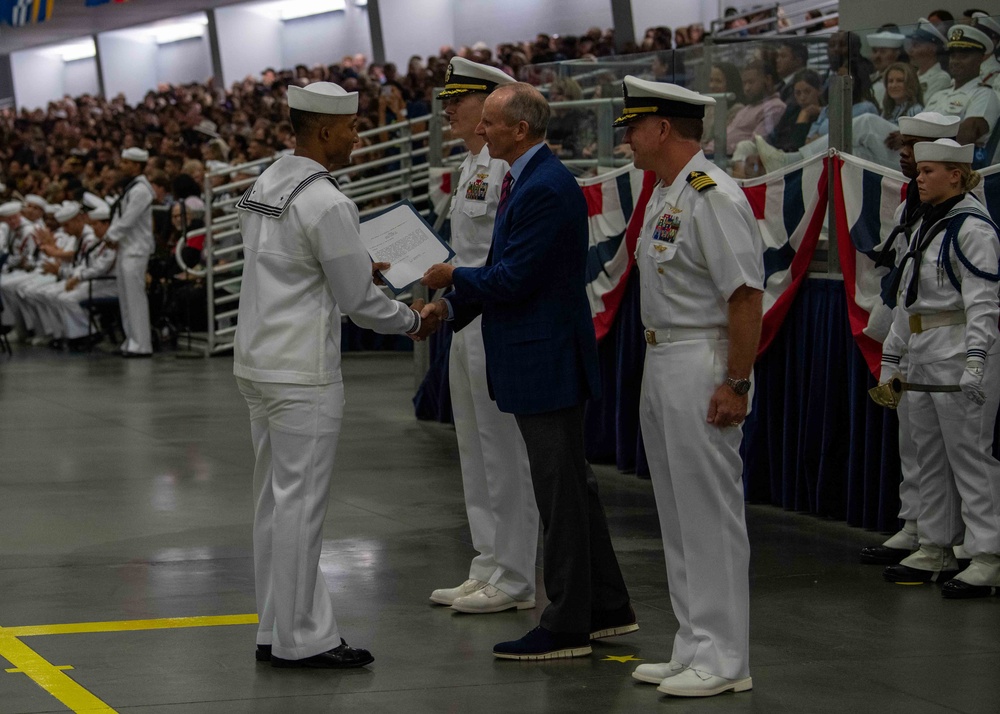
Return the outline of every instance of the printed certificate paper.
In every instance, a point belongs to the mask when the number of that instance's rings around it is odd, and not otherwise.
[[[454,256],[454,252],[433,230],[408,201],[402,201],[378,213],[363,219],[360,227],[361,239],[374,262],[389,262],[391,267],[382,273],[383,280],[396,295],[421,279],[428,268],[435,264],[447,262]]]

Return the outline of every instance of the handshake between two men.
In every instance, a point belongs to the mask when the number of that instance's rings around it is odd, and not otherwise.
[[[413,311],[420,315],[420,323],[417,329],[407,335],[416,342],[422,341],[439,330],[442,322],[448,318],[448,307],[442,299],[428,303],[422,299],[417,299],[410,306]],[[431,266],[425,273],[420,283],[432,290],[436,290],[449,287],[452,283],[453,266],[442,263]],[[379,273],[389,269],[391,263],[383,262],[373,262],[372,267],[372,275],[374,284],[380,286],[386,285]]]

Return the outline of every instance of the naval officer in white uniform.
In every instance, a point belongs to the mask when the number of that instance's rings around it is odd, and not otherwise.
[[[147,151],[133,147],[122,151],[121,170],[129,179],[120,199],[112,207],[112,221],[104,240],[117,246],[116,274],[122,325],[126,337],[120,349],[122,357],[151,357],[152,345],[148,299],[146,289],[146,274],[149,258],[155,248],[152,230],[152,205],[156,194],[143,172],[150,155]]]
[[[346,313],[357,325],[385,333],[423,337],[436,326],[402,303],[391,300],[372,284],[372,263],[360,240],[357,206],[340,192],[329,171],[347,165],[357,137],[358,95],[331,83],[317,82],[305,88],[288,87],[291,122],[296,133],[297,149],[271,165],[238,202],[245,261],[234,348],[234,374],[250,411],[252,441],[256,453],[254,543],[256,592],[259,618],[257,659],[278,667],[346,668],[364,666],[374,660],[368,651],[349,647],[342,638],[333,612],[333,602],[319,565],[323,531],[344,404],[340,351],[341,315]]]
[[[715,100],[672,84],[652,82],[629,76],[624,81],[625,109],[615,124],[628,126],[624,141],[632,147],[636,168],[653,171],[660,180],[647,205],[636,254],[640,274],[641,312],[647,344],[640,404],[640,422],[660,521],[672,607],[679,623],[669,663],[639,665],[632,677],[659,685],[660,693],[696,697],[752,689],[749,667],[749,546],[745,524],[740,425],[749,411],[751,377],[761,329],[763,276],[762,241],[750,207],[741,189],[721,170],[707,160],[699,147],[704,109]]]
[[[478,554],[471,562],[467,581],[456,587],[434,590],[429,599],[464,613],[492,613],[514,608],[526,610],[535,606],[535,564],[538,541],[538,517],[525,446],[513,415],[501,412],[489,394],[481,315],[452,337],[449,367],[450,391],[461,464],[465,501],[473,545]],[[484,138],[476,133],[485,99],[496,87],[516,81],[500,70],[455,56],[449,64],[444,90],[440,93],[453,136],[463,140],[469,153],[462,163],[451,210],[451,244],[456,253],[453,263],[456,267],[482,268],[489,254],[502,181],[509,168],[505,161],[491,158]]]

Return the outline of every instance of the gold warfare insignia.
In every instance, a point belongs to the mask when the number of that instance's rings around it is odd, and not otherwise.
[[[652,240],[670,243],[675,242],[680,225],[680,217],[674,214],[668,213],[664,213],[658,220],[653,232]],[[662,246],[654,246],[659,250],[663,250]]]
[[[703,192],[717,186],[717,184],[709,175],[704,172],[698,171],[691,171],[686,180],[689,184],[699,192]]]
[[[964,31],[960,28],[955,28],[952,30],[949,40],[961,40],[964,35]]]
[[[479,176],[488,176],[488,174],[477,176],[476,180],[468,184],[465,196],[466,200],[481,201],[485,202],[489,184]]]

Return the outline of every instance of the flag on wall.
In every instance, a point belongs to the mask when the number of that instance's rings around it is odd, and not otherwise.
[[[895,227],[894,213],[906,195],[906,181],[900,172],[845,154],[837,154],[834,158],[834,199],[839,243],[838,248],[848,304],[848,315],[852,334],[874,376],[879,374],[881,358],[881,342],[888,330],[888,322],[891,318],[891,306],[885,303],[888,282],[889,269],[875,267],[876,248]],[[1000,220],[1000,164],[979,170],[983,180],[974,192],[985,204],[994,221]]]
[[[23,26],[43,22],[51,18],[54,4],[54,0],[0,0],[0,20],[14,27]]]
[[[112,0],[85,0],[85,6],[90,7],[97,6],[109,3]],[[115,3],[118,4],[130,1],[128,0],[114,0]]]
[[[758,224],[764,247],[762,258],[765,272],[765,287],[763,301],[763,320],[758,355],[763,354],[779,330],[808,271],[821,235],[826,214],[828,195],[828,158],[821,154],[762,177],[735,181],[744,191]]]
[[[654,174],[636,169],[631,164],[594,178],[578,181],[587,201],[590,242],[587,261],[587,288],[597,339],[601,340],[608,332],[620,305],[631,269],[635,262],[634,256],[638,235],[641,230],[644,210],[656,181]]]
[[[761,178],[739,181],[754,212],[764,243],[763,261],[765,268],[764,317],[759,353],[763,353],[778,331],[808,270],[821,234],[826,212],[828,184],[827,157],[819,155]],[[599,177],[580,181],[587,202],[590,221],[590,248],[588,258],[588,292],[598,341],[606,335],[619,307],[628,277],[635,262],[634,254],[648,200],[656,181],[652,173],[639,171],[630,165]]]

